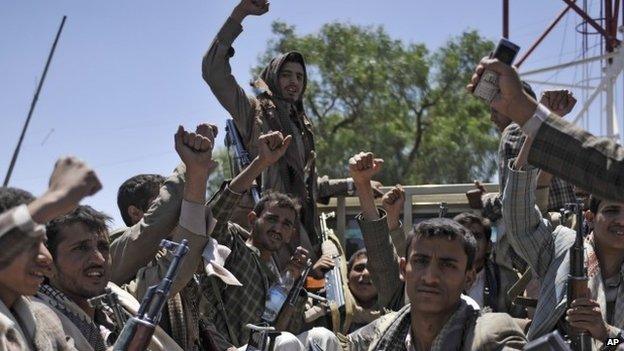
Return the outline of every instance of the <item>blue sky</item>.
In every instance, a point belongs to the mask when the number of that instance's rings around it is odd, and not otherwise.
[[[0,176],[4,177],[50,47],[62,15],[68,15],[68,19],[22,148],[10,185],[26,189],[37,195],[44,191],[55,160],[61,155],[77,155],[96,169],[104,185],[102,191],[84,202],[113,216],[116,225],[122,224],[116,205],[116,189],[127,178],[139,173],[169,174],[178,162],[173,146],[173,135],[179,123],[190,129],[200,122],[210,121],[223,127],[226,114],[201,78],[201,57],[237,1],[228,0],[196,0],[161,2],[143,0],[125,1],[53,1],[5,0],[0,3],[0,115],[2,119],[0,158]],[[494,41],[501,36],[501,0],[464,1],[362,0],[339,0],[297,1],[273,0],[270,12],[261,17],[252,17],[245,20],[243,33],[235,43],[236,55],[232,60],[233,73],[243,85],[250,80],[250,67],[255,64],[270,36],[270,23],[277,19],[296,25],[297,34],[316,32],[324,23],[335,21],[364,25],[383,25],[392,36],[407,42],[423,42],[432,50],[466,29],[475,29]],[[525,49],[565,5],[560,0],[511,0],[511,39]],[[526,63],[524,69],[534,68],[569,60],[579,53],[580,38],[573,30],[579,18],[571,13]],[[578,70],[558,76],[546,75],[540,79],[578,80]],[[599,124],[589,123],[590,129],[600,134]],[[596,10],[600,1],[589,1]]]

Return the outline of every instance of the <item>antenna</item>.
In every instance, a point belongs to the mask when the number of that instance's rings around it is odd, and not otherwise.
[[[8,186],[9,181],[19,153],[24,137],[36,105],[41,90],[47,74],[47,72],[53,56],[59,39],[66,20],[67,16],[63,16],[61,23],[57,32],[56,36],[49,54],[47,60],[42,76],[40,80],[36,91],[31,102],[31,104],[28,115],[23,128],[19,139],[11,160],[10,165],[4,180],[3,186]]]

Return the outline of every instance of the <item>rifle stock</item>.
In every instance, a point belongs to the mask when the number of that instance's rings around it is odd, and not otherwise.
[[[155,330],[155,325],[146,321],[140,319],[136,317],[132,317],[127,321],[125,326],[114,347],[114,351],[144,351],[148,347]]]

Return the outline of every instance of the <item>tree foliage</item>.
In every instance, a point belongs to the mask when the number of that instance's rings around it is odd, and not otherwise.
[[[464,87],[479,59],[492,50],[493,43],[480,37],[476,31],[468,31],[450,40],[435,52],[430,52],[423,44],[407,43],[391,38],[382,27],[368,27],[339,23],[326,24],[316,33],[300,36],[295,33],[295,27],[282,22],[273,22],[274,38],[269,41],[267,51],[260,57],[258,66],[252,69],[254,76],[278,53],[295,50],[303,54],[307,62],[308,84],[304,100],[307,113],[315,127],[319,173],[338,178],[347,176],[346,160],[356,152],[369,149],[385,159],[384,169],[379,178],[384,184],[404,183],[409,184],[461,182],[490,178],[495,172],[497,137],[487,117],[489,112],[486,106],[466,93]]]

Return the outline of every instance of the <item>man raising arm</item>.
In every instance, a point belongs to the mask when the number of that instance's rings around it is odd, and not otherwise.
[[[624,148],[611,140],[604,138],[598,138],[552,114],[549,110],[524,93],[517,72],[511,67],[495,59],[485,58],[478,65],[472,78],[467,87],[470,92],[474,90],[485,69],[491,70],[499,74],[500,94],[490,103],[491,107],[508,116],[522,127],[526,134],[534,139],[529,156],[529,163],[584,189],[602,198],[624,202]]]

